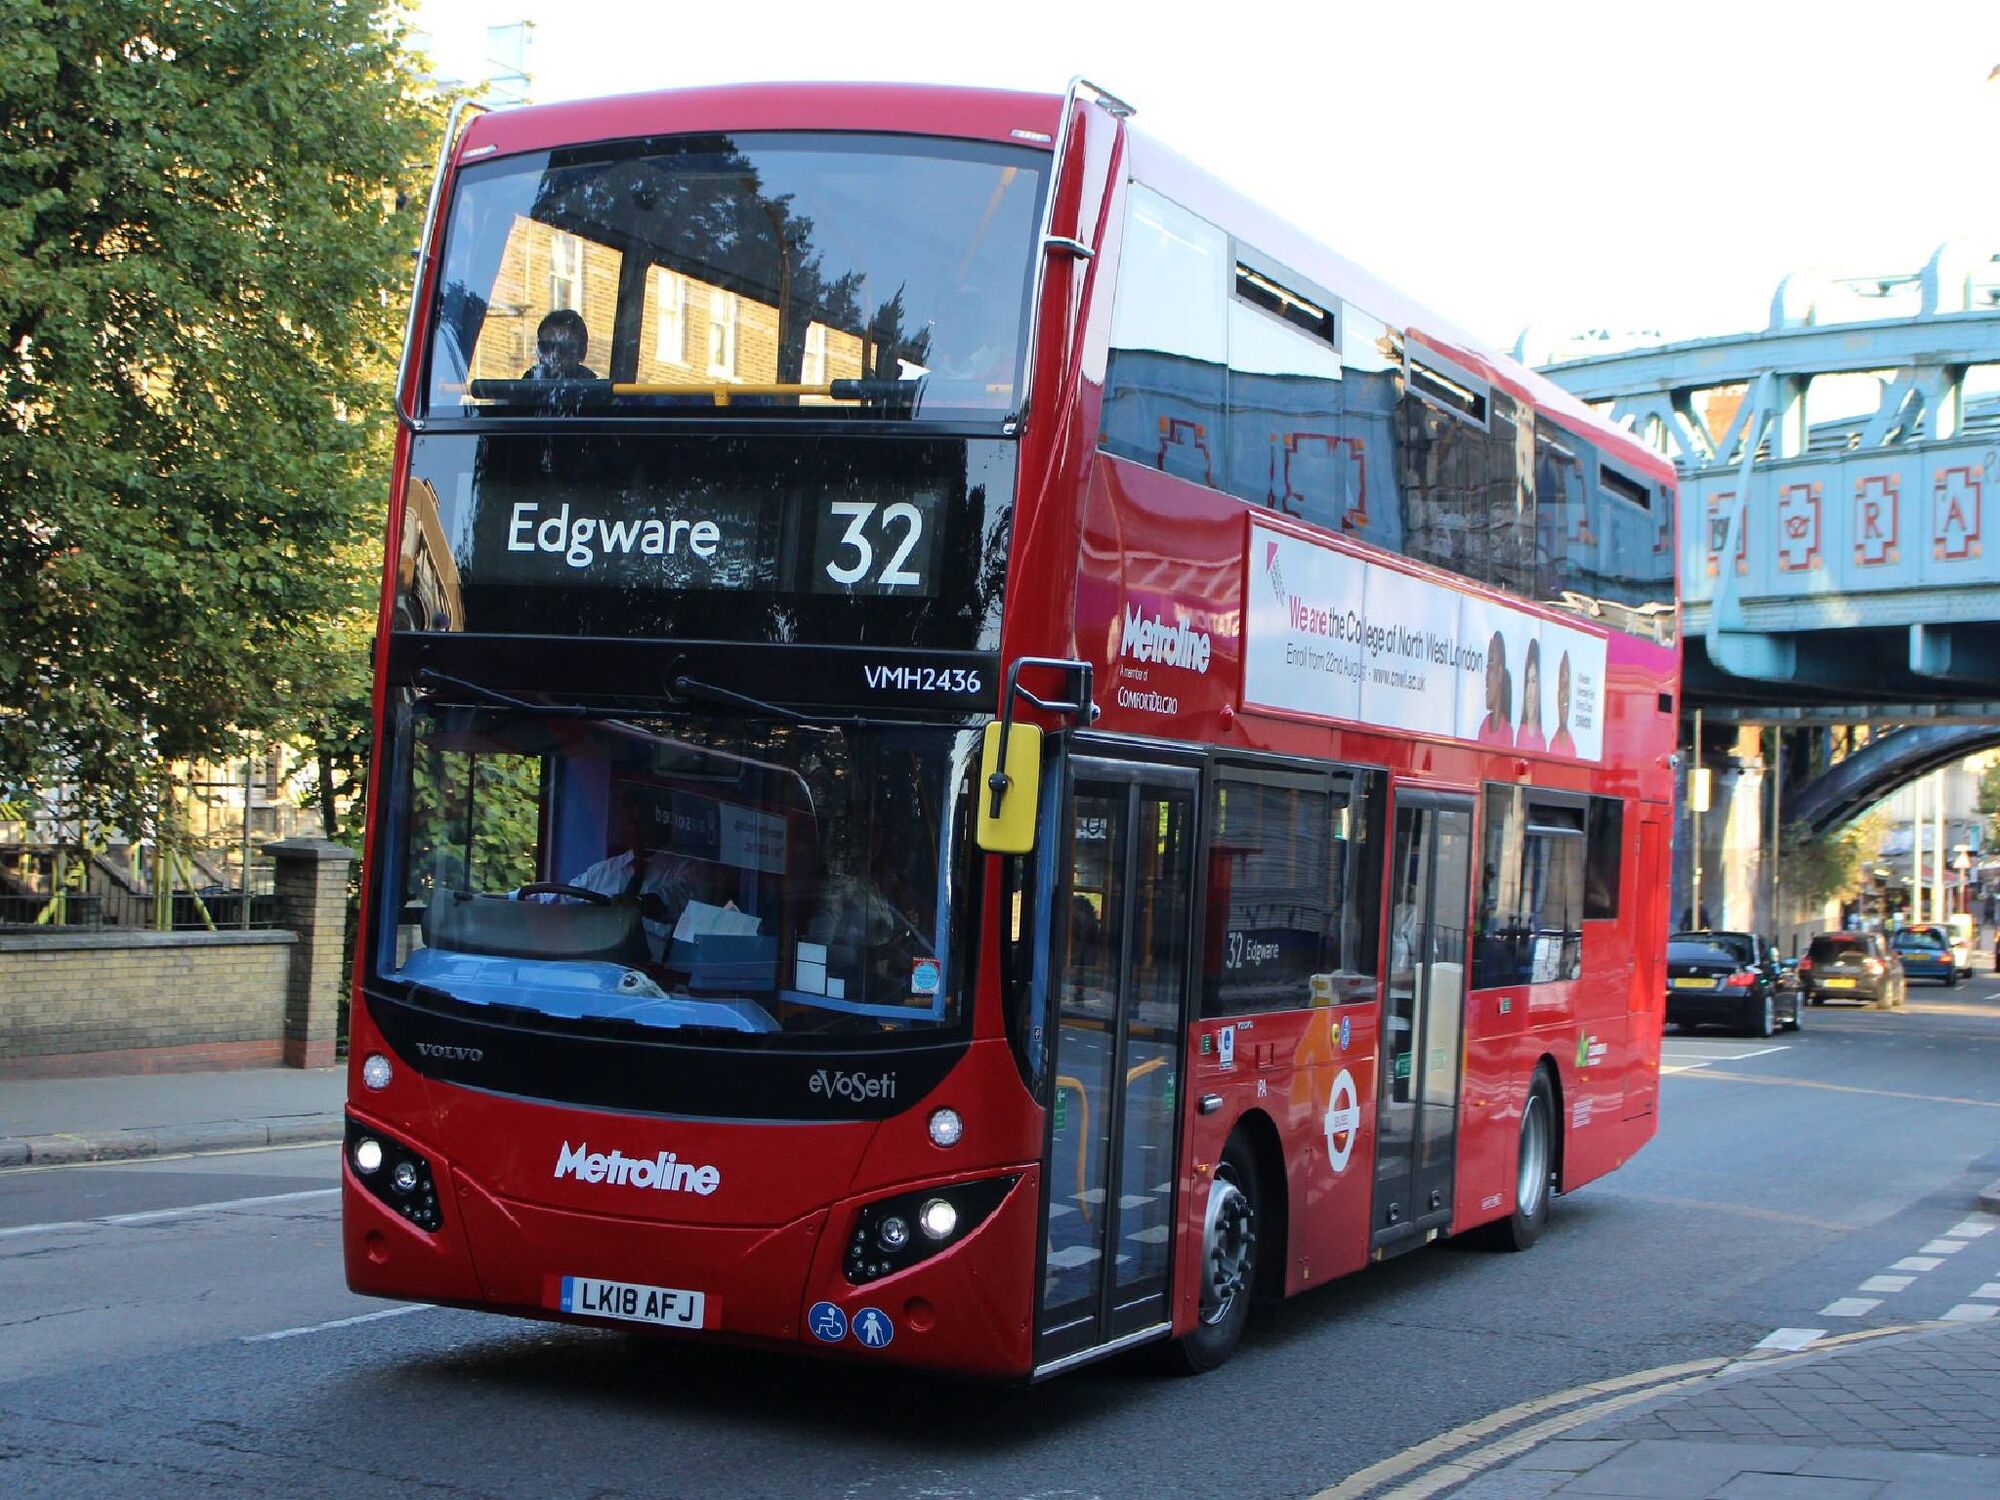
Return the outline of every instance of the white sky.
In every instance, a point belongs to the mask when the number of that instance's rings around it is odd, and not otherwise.
[[[1740,0],[1669,7],[1622,1],[1319,0],[969,5],[937,0],[802,4],[797,0],[420,0],[416,17],[444,74],[480,77],[486,25],[530,19],[533,102],[740,81],[870,79],[972,84],[1057,92],[1078,72],[1136,104],[1138,125],[1476,335],[1505,350],[1529,326],[1541,342],[1596,328],[1689,337],[1763,327],[1780,277],[1813,266],[1845,273],[1914,272],[1945,239],[2000,253],[2000,79],[2000,0]]]

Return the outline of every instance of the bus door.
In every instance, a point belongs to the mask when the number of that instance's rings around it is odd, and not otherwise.
[[[1078,758],[1071,761],[1066,834],[1068,883],[1061,897],[1063,958],[1054,987],[1059,997],[1045,1161],[1045,1225],[1037,1351],[1037,1372],[1087,1351],[1152,1335],[1168,1322],[1181,1047],[1191,938],[1197,775],[1192,769]]]
[[[1470,899],[1472,799],[1419,791],[1397,793],[1391,848],[1388,979],[1380,1039],[1375,1193],[1371,1250],[1384,1255],[1427,1242],[1450,1220],[1463,1041]]]

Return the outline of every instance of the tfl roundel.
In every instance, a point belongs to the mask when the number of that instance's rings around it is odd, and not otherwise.
[[[1343,1172],[1350,1158],[1360,1118],[1357,1091],[1350,1072],[1343,1068],[1337,1076],[1330,1091],[1323,1127],[1331,1169],[1337,1174]]]

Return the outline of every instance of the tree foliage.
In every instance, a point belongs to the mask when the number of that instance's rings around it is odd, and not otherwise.
[[[1879,847],[1884,829],[1879,816],[1871,814],[1829,833],[1815,835],[1800,823],[1786,828],[1782,842],[1782,877],[1786,890],[1811,907],[1850,895],[1859,885],[1864,864]]]
[[[9,67],[0,72],[0,622],[0,788],[34,791],[65,783],[84,817],[148,831],[161,768],[174,759],[223,756],[252,739],[301,738],[338,747],[354,738],[367,675],[366,628],[379,567],[393,361],[416,229],[416,179],[437,124],[390,0],[0,0]]]

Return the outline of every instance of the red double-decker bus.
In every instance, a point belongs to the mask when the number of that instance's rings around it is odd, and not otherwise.
[[[1020,1377],[1156,1340],[1197,1370],[1229,1355],[1252,1308],[1452,1234],[1527,1247],[1558,1195],[1620,1165],[1654,1132],[1677,682],[1673,471],[1647,450],[1135,131],[1117,99],[1080,83],[1066,97],[918,87],[740,86],[480,114],[449,134],[422,251],[400,399],[344,1178],[346,1271],[357,1292]]]

